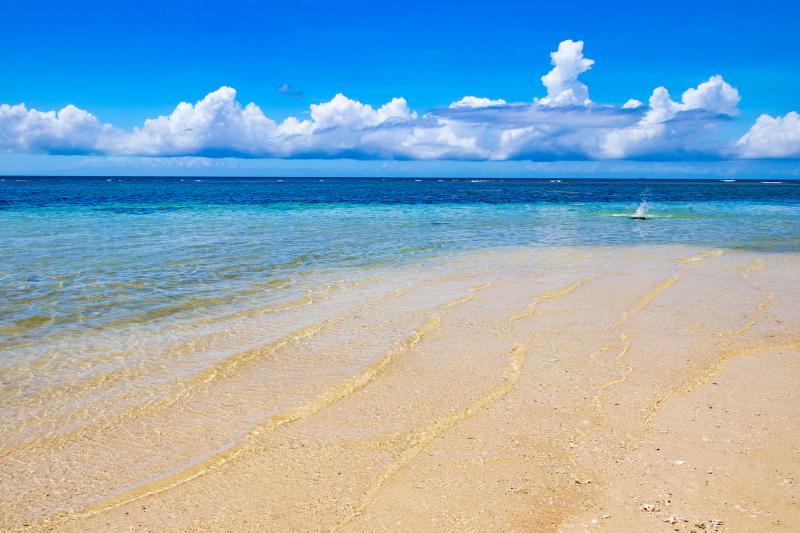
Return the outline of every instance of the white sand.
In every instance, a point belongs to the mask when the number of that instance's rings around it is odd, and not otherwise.
[[[649,246],[505,251],[443,259],[419,268],[385,270],[308,302],[267,313],[247,312],[210,330],[199,326],[192,342],[162,347],[134,366],[100,377],[67,379],[56,388],[4,400],[4,405],[21,413],[0,435],[0,527],[6,529],[204,531],[440,530],[563,531],[793,531],[800,522],[800,255]],[[167,371],[175,373],[167,383],[156,378]]]

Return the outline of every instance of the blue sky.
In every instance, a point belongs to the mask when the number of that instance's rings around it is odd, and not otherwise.
[[[26,104],[25,110],[56,111],[70,104],[96,118],[97,124],[83,123],[69,135],[84,136],[81,141],[52,140],[65,129],[31,138],[17,139],[22,110],[0,127],[0,173],[30,172],[58,173],[59,166],[105,172],[137,173],[159,168],[236,168],[280,172],[282,159],[301,160],[307,172],[379,173],[388,160],[412,160],[416,172],[458,172],[460,168],[485,169],[519,166],[532,160],[613,159],[655,160],[796,159],[800,151],[793,111],[800,111],[800,41],[795,37],[800,8],[793,2],[761,1],[756,8],[728,2],[674,2],[656,6],[632,2],[345,2],[49,2],[4,2],[0,47],[4,52],[0,81],[0,104]],[[567,39],[584,43],[577,57],[595,61],[573,81],[587,87],[592,109],[582,112],[580,130],[548,125],[547,135],[558,129],[558,140],[528,139],[511,148],[497,146],[499,135],[508,130],[509,111],[497,107],[549,96],[540,78],[554,67],[549,54]],[[179,102],[197,103],[222,87],[236,88],[235,94],[220,93],[222,115],[253,101],[265,118],[279,125],[288,117],[316,123],[303,130],[306,140],[286,147],[286,132],[232,125],[224,138],[211,131],[212,141],[178,139],[154,146],[154,135],[163,140],[162,130],[144,140],[121,139],[149,118],[171,115]],[[662,122],[673,136],[645,146],[608,148],[608,140],[584,139],[587,128],[635,128],[638,133],[655,119],[647,118],[648,100],[659,85],[667,89],[676,106]],[[736,101],[724,109],[713,104],[681,102],[681,94],[719,74],[724,79],[708,90],[737,90]],[[492,99],[490,110],[467,116],[464,110],[438,113],[466,95]],[[312,119],[309,105],[330,103],[339,92],[349,99],[337,103],[337,121]],[[403,98],[402,105],[357,123],[341,114],[362,112],[353,102],[378,110],[393,98]],[[538,127],[541,114],[514,107],[514,127]],[[701,125],[715,141],[713,146],[672,130],[692,131]],[[763,113],[774,118],[744,143],[737,143]],[[574,119],[576,100],[547,115],[569,122]],[[596,107],[614,104],[613,125],[608,117],[598,125]],[[210,155],[215,160],[198,165],[173,159]],[[239,139],[236,135],[271,135],[271,144]],[[444,123],[454,124],[455,140],[442,141]],[[413,134],[414,149],[394,150],[388,143],[404,143]],[[353,130],[382,129],[380,142]],[[620,110],[630,98],[645,104],[638,110]],[[789,142],[779,150],[768,150],[776,138]],[[578,135],[579,147],[565,144]],[[297,162],[285,162],[286,170],[299,166]]]

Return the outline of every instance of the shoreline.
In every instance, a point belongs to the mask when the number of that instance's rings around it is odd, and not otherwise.
[[[411,268],[382,270],[379,280],[350,286],[312,305],[282,309],[270,316],[246,316],[169,359],[146,360],[114,381],[64,382],[60,398],[38,397],[35,412],[0,442],[0,452],[9,466],[0,480],[3,529],[66,530],[168,530],[518,530],[609,531],[632,530],[791,530],[800,520],[800,417],[792,407],[800,391],[800,289],[795,288],[800,255],[660,245],[639,246],[520,248],[445,256],[423,274]],[[204,368],[198,355],[210,352],[217,362]],[[180,377],[170,382],[156,379],[166,368]],[[66,418],[73,426],[66,434],[57,425]],[[23,395],[18,412],[29,408]],[[299,316],[311,323],[297,328]]]

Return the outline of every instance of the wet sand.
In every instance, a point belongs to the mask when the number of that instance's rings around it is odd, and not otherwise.
[[[800,517],[800,256],[671,246],[519,249],[446,257],[418,265],[365,272],[285,306],[243,310],[235,316],[207,317],[177,334],[156,330],[120,351],[58,362],[59,382],[36,385],[37,365],[52,371],[53,361],[33,361],[24,369],[3,369],[0,493],[0,528],[7,530],[105,531],[587,531],[797,531]]]

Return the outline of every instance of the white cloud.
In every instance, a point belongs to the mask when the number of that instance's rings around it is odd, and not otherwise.
[[[653,92],[649,100],[649,107],[645,115],[634,125],[609,131],[601,142],[599,156],[618,159],[640,154],[643,146],[654,143],[662,138],[666,130],[664,122],[671,119],[678,113],[680,106],[671,100],[669,93],[665,87],[658,87]]]
[[[489,153],[479,145],[479,139],[477,133],[470,125],[446,119],[439,119],[428,123],[420,124],[399,135],[399,144],[396,154],[402,158],[417,159],[453,159],[457,160],[484,159],[488,158]],[[392,139],[386,139],[391,143]]]
[[[42,112],[35,109],[29,109],[23,104],[14,105],[0,104],[0,151],[18,152],[85,153],[94,152],[100,136],[110,130],[110,126],[103,125],[91,114],[72,105],[67,105],[59,111]]]
[[[656,87],[646,105],[632,98],[620,106],[591,103],[587,87],[577,78],[592,67],[594,61],[583,57],[583,41],[563,41],[551,55],[553,69],[542,78],[548,95],[531,103],[510,103],[503,99],[466,96],[444,108],[418,113],[410,108],[405,98],[396,97],[378,107],[337,94],[328,101],[311,104],[305,117],[289,117],[280,122],[268,117],[255,103],[241,104],[234,89],[223,85],[195,103],[181,102],[170,114],[146,120],[142,126],[126,131],[113,128],[85,111],[70,105],[57,112],[31,110],[22,105],[0,105],[0,151],[19,152],[102,154],[108,156],[149,156],[160,157],[229,156],[271,158],[440,159],[477,160],[558,160],[646,158],[667,159],[737,157],[800,157],[800,120],[796,112],[775,119],[764,114],[738,143],[716,139],[715,125],[736,115],[740,93],[718,74],[683,93],[680,103],[673,100],[665,87]],[[292,89],[285,84],[277,90],[279,94]]]
[[[725,81],[721,75],[714,75],[707,81],[702,83],[695,88],[691,88],[685,91],[682,96],[683,105],[687,109],[703,109],[727,115],[734,115],[738,113],[737,106],[740,100],[739,91]]]
[[[324,128],[334,126],[342,126],[354,128],[361,128],[375,126],[387,121],[406,121],[416,118],[416,113],[410,112],[405,98],[394,98],[389,102],[375,110],[372,106],[350,99],[339,92],[331,101],[320,104],[311,104],[310,108],[312,119],[316,128]]]
[[[416,119],[416,114],[410,111],[404,98],[396,98],[376,109],[338,93],[331,101],[310,105],[311,120],[300,120],[295,117],[289,117],[279,124],[268,118],[254,102],[243,106],[236,99],[236,90],[223,86],[194,104],[181,102],[170,115],[146,120],[143,127],[107,139],[103,146],[109,153],[133,155],[156,155],[167,156],[190,155],[234,155],[288,157],[304,152],[330,154],[358,147],[361,130],[385,123],[403,122]],[[325,133],[329,128],[337,131]]]
[[[759,116],[755,123],[746,134],[739,139],[737,143],[741,156],[747,158],[800,158],[800,114],[793,111],[783,116],[772,117],[766,114]]]
[[[715,75],[696,87],[687,89],[683,94],[681,104],[672,100],[667,89],[663,86],[655,89],[650,97],[647,111],[637,124],[623,128],[609,130],[600,144],[600,152],[593,154],[599,158],[616,158],[643,157],[654,153],[665,158],[670,151],[675,157],[684,154],[717,156],[720,149],[709,146],[709,141],[713,133],[710,129],[716,121],[709,114],[734,115],[738,113],[737,106],[740,99],[738,91],[724,80],[721,75]],[[622,107],[626,109],[639,108],[642,104],[635,100],[630,100]],[[698,111],[706,115],[697,116]]]
[[[482,97],[466,96],[461,99],[450,104],[449,108],[453,109],[462,108],[481,108],[505,105],[508,103],[503,99],[493,99]]]
[[[274,121],[266,117],[259,107],[252,103],[243,107],[236,99],[236,90],[225,85],[194,104],[181,102],[170,115],[146,120],[143,127],[134,129],[130,134],[118,136],[108,141],[107,151],[124,154],[151,155],[192,155],[237,153],[252,154],[263,152],[269,148],[269,140],[276,132],[277,126]]]
[[[556,106],[565,105],[587,105],[591,102],[588,95],[588,86],[576,80],[580,74],[589,70],[594,63],[594,60],[588,59],[583,56],[583,41],[564,40],[560,43],[557,51],[550,53],[553,69],[540,79],[547,90],[547,97],[538,100],[539,104]]]

